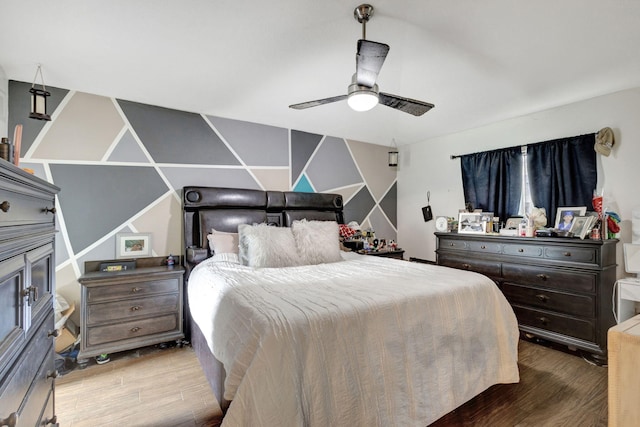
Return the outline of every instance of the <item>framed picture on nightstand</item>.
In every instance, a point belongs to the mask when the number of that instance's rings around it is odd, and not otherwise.
[[[149,257],[151,256],[151,233],[118,233],[116,236],[116,259],[128,258]]]

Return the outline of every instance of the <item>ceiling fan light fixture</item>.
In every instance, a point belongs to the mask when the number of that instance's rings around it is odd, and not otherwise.
[[[354,110],[360,112],[368,111],[375,107],[378,103],[378,94],[370,90],[363,90],[361,91],[357,91],[350,94],[347,101],[348,105]]]

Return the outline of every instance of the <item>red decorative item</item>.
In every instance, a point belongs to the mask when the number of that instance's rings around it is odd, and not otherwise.
[[[602,218],[602,214],[603,196],[596,196],[594,195],[592,199],[592,203],[593,205],[594,211],[598,213],[599,217]]]
[[[339,227],[340,236],[347,238],[351,237],[356,234],[356,231],[350,228],[348,225],[344,224],[340,224]]]
[[[618,223],[610,216],[608,216],[607,219],[607,225],[609,232],[613,233],[617,233],[620,231],[620,227]]]

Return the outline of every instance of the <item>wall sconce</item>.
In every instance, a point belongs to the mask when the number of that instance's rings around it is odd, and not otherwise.
[[[392,144],[388,153],[388,163],[389,167],[397,167],[398,165],[398,154],[397,147],[395,141],[395,139],[392,139]]]
[[[40,120],[51,121],[51,116],[47,112],[47,97],[52,94],[46,90],[40,64],[38,66],[31,89],[29,91],[31,94],[31,111],[29,115],[29,118]],[[42,89],[35,88],[36,80],[39,73],[42,81],[41,85]]]

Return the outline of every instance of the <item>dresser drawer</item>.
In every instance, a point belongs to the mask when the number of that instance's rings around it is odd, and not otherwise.
[[[438,260],[438,264],[441,265],[464,270],[474,271],[492,277],[499,277],[501,273],[501,263],[499,262],[465,258],[439,254]]]
[[[54,207],[54,199],[45,196],[41,197],[15,193],[15,192],[0,188],[0,226],[5,226],[49,223],[53,225],[55,215],[46,210]]]
[[[503,245],[503,253],[506,255],[523,257],[536,258],[542,258],[543,254],[543,247],[539,246],[523,244],[513,244],[511,243]]]
[[[34,381],[28,393],[27,402],[23,408],[19,420],[19,425],[32,426],[41,425],[39,423],[41,413],[45,419],[51,418],[53,414],[49,413],[42,414],[43,410],[47,405],[48,401],[53,390],[54,372],[55,372],[54,357],[47,357],[38,370]]]
[[[467,244],[466,242],[462,240],[458,240],[443,238],[441,238],[439,247],[443,249],[450,250],[466,250],[467,248]]]
[[[544,248],[544,257],[548,259],[563,261],[585,263],[596,264],[598,263],[597,254],[597,250],[592,248],[564,247],[549,246]]]
[[[91,303],[129,297],[137,297],[156,294],[165,293],[179,292],[180,282],[178,279],[165,279],[146,281],[138,281],[127,283],[122,283],[88,287],[87,292],[87,302]]]
[[[86,332],[87,340],[87,346],[95,346],[107,343],[124,340],[138,338],[151,335],[174,331],[180,332],[179,313],[155,317],[129,321],[124,323],[112,325],[88,327]]]
[[[470,241],[466,243],[468,250],[476,252],[491,253],[496,254],[501,253],[502,249],[502,245],[497,243],[487,241],[483,242],[479,241]]]
[[[89,326],[101,323],[124,320],[146,316],[178,312],[180,301],[179,294],[175,294],[151,296],[146,298],[137,298],[103,303],[89,304],[87,308],[87,323]]]
[[[519,322],[520,326],[524,325],[550,331],[588,341],[595,341],[595,327],[593,321],[571,317],[540,310],[541,311],[517,305],[513,305],[513,309]]]
[[[576,316],[591,318],[595,317],[595,300],[593,296],[589,295],[580,295],[570,294],[548,290],[516,285],[509,283],[503,283],[502,290],[508,301],[512,304],[522,305],[549,310]]]
[[[597,276],[588,272],[564,270],[560,269],[543,267],[504,263],[502,267],[502,274],[504,281],[522,284],[539,286],[563,290],[594,293],[596,289]]]

